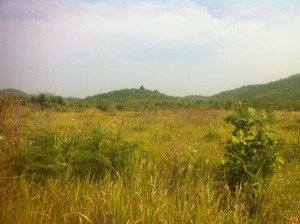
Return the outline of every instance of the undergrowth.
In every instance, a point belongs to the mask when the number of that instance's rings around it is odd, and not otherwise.
[[[0,141],[0,223],[47,223],[136,223],[207,223],[211,224],[228,223],[252,224],[257,223],[300,223],[300,206],[299,190],[300,186],[299,145],[299,137],[298,128],[285,128],[299,125],[300,116],[299,112],[276,112],[276,133],[269,132],[265,122],[267,118],[247,110],[240,116],[237,111],[228,122],[244,122],[250,128],[233,131],[232,126],[222,120],[230,114],[226,111],[208,110],[170,110],[139,113],[126,111],[109,113],[96,110],[90,110],[61,112],[45,109],[41,111],[27,108],[9,110],[7,106],[5,110],[15,112],[2,114]],[[277,151],[286,159],[280,170],[276,169]],[[224,164],[221,181],[217,176],[222,160]],[[275,147],[274,139],[281,139]],[[228,145],[224,144],[223,139],[229,139]],[[249,209],[253,201],[255,209]],[[246,118],[250,114],[251,119]]]
[[[19,175],[23,174],[28,175],[38,181],[45,181],[47,178],[56,176],[66,171],[73,175],[83,176],[88,175],[98,178],[103,176],[107,172],[115,174],[123,172],[126,168],[130,159],[138,148],[137,144],[126,141],[118,134],[98,128],[79,133],[75,132],[62,135],[54,131],[48,130],[44,128],[35,130],[30,132],[29,143],[24,149],[18,149],[18,153],[10,160],[12,171]]]

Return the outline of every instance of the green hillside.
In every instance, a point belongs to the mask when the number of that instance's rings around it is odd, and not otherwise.
[[[154,109],[160,109],[174,107],[182,100],[178,97],[174,97],[161,93],[156,90],[152,91],[142,87],[139,89],[124,89],[110,92],[101,94],[85,98],[85,102],[95,105],[99,109],[105,111],[109,111],[114,109],[121,110],[131,110]]]
[[[96,95],[91,97],[88,97],[85,99],[90,100],[100,100],[105,99],[122,100],[127,99],[140,100],[144,100],[149,99],[147,100],[156,99],[168,99],[175,98],[156,91],[158,90],[153,91],[142,88],[138,89],[133,88],[131,89],[126,89],[118,90],[106,93]]]
[[[229,100],[242,100],[252,102],[256,106],[261,107],[265,107],[273,109],[293,109],[300,110],[300,74],[296,74],[287,78],[265,84],[244,86],[233,90],[225,91],[211,97],[211,99],[220,101]]]
[[[300,74],[296,74],[287,78],[272,82],[266,84],[254,85],[250,85],[235,89],[222,92],[213,96],[213,98],[222,99],[246,99],[250,97],[261,98],[269,98],[278,97],[288,99],[295,99],[300,97]]]
[[[195,100],[204,100],[209,98],[210,97],[199,95],[188,95],[190,96],[185,96],[184,99]]]
[[[38,95],[29,95],[17,89],[6,89],[0,90],[0,94],[11,93],[18,97],[23,104],[42,105],[43,107],[55,105],[69,107],[95,107],[103,111],[120,110],[130,110],[161,109],[198,108],[231,109],[236,100],[240,100],[245,101],[257,108],[281,110],[300,110],[300,73],[287,78],[265,84],[246,86],[232,90],[225,91],[210,97],[194,95],[183,97],[179,97],[169,96],[156,90],[153,91],[146,89],[142,86],[138,89],[123,89],[91,96],[84,99],[74,98],[63,98],[59,96],[55,96],[42,94]]]
[[[27,96],[28,94],[20,90],[16,89],[8,88],[9,89],[4,89],[0,90],[0,95],[9,94],[11,94],[17,96]]]

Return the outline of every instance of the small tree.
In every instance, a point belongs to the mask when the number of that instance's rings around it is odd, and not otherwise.
[[[234,191],[239,187],[252,198],[258,196],[256,191],[265,178],[271,175],[273,172],[277,161],[282,162],[275,152],[276,141],[273,136],[274,115],[267,113],[256,113],[255,109],[250,107],[246,104],[238,102],[235,112],[224,120],[235,127],[232,133],[232,137],[229,139],[225,149],[225,160],[222,167],[223,169],[225,179],[230,189]]]
[[[145,90],[145,89],[143,85],[141,85],[139,89],[141,90]]]

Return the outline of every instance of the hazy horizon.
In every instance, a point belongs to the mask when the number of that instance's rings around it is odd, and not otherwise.
[[[199,95],[209,96],[223,91],[240,87],[246,85],[267,83],[299,73],[300,67],[298,56],[300,49],[300,1],[292,0],[283,1],[275,0],[252,1],[248,0],[214,1],[170,0],[160,1],[114,0],[110,1],[66,0],[43,1],[33,0],[0,1],[0,89],[15,88],[29,93],[48,92],[64,96],[83,97],[125,88],[137,88],[141,85],[148,89],[157,90],[166,94],[176,96]]]
[[[100,94],[116,91],[124,89],[139,89],[141,86],[142,85],[135,87],[129,87],[117,89],[114,89],[103,92],[97,92],[90,95],[84,96],[78,96],[78,97],[70,95],[64,95],[53,92],[44,91],[32,92],[28,92],[24,90],[17,88],[10,87],[8,88],[0,88],[0,90],[10,89],[14,89],[19,90],[28,94],[34,94],[32,95],[41,94],[49,94],[58,95],[69,98],[68,97],[72,98],[72,97],[76,98],[80,98],[85,99],[83,98],[94,96]],[[239,86],[231,89],[222,90],[214,94],[210,95],[193,94],[178,96],[180,95],[174,95],[168,94],[164,92],[157,89],[150,89],[146,87],[143,85],[144,88],[151,91],[158,91],[161,93],[166,94],[170,96],[177,97],[198,96],[210,97],[220,93],[226,91],[237,89],[248,85]],[[262,83],[248,84],[251,85],[256,85],[267,84],[271,82],[278,81],[281,79],[283,79],[291,77],[291,76],[300,74],[300,73],[295,74],[285,77],[281,78],[278,80],[273,80],[269,82]]]

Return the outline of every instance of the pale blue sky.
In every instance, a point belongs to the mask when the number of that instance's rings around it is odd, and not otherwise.
[[[210,95],[229,89],[239,87],[243,85],[269,82],[300,72],[299,54],[300,50],[300,0],[214,0],[160,0],[151,1],[123,0],[104,1],[56,0],[51,1],[31,0],[1,0],[0,5],[0,88],[16,88],[32,93],[45,91],[65,96],[83,97],[122,88],[138,88],[141,84],[150,89],[156,89],[167,94],[181,96],[193,94]]]

